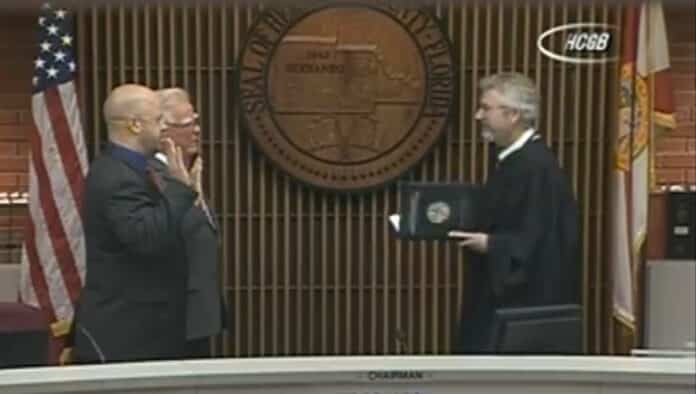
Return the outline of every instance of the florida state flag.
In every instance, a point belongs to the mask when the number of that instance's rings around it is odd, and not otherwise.
[[[637,274],[642,264],[641,250],[646,237],[651,169],[650,145],[656,128],[675,128],[675,122],[669,66],[668,45],[661,3],[651,1],[629,6],[623,12],[619,104],[618,113],[619,119],[615,142],[611,184],[612,204],[610,213],[613,217],[611,229],[611,262],[613,270],[613,308],[615,316],[633,330],[635,323],[637,283]]]

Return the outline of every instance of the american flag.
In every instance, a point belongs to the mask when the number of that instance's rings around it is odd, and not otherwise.
[[[20,298],[22,302],[39,307],[45,312],[51,322],[52,340],[51,357],[54,361],[62,346],[61,336],[65,335],[73,315],[73,304],[77,299],[84,279],[85,265],[85,246],[81,214],[83,184],[88,165],[87,156],[74,80],[76,69],[74,52],[75,42],[73,17],[64,9],[54,9],[47,5],[42,8],[38,23],[38,53],[34,61],[32,111],[35,126],[29,137],[31,150],[29,168],[29,217],[27,221],[21,265]]]

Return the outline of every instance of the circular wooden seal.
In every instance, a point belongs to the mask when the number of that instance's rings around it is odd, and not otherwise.
[[[239,60],[239,91],[241,110],[246,127],[263,153],[289,174],[312,186],[339,191],[355,191],[376,187],[394,179],[422,159],[446,129],[456,90],[451,45],[436,19],[428,13],[415,9],[401,9],[382,1],[368,0],[343,3],[269,9],[260,16],[250,31]]]

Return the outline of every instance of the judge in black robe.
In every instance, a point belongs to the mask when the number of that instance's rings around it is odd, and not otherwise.
[[[486,78],[481,83],[482,96],[476,118],[482,122],[484,137],[494,142],[499,151],[496,167],[483,188],[479,221],[481,232],[457,234],[460,244],[468,249],[470,266],[462,308],[457,353],[489,353],[494,351],[492,332],[494,311],[499,308],[522,307],[578,303],[580,269],[577,207],[573,193],[556,159],[531,125],[535,122],[539,100],[533,82],[519,74],[505,73]]]

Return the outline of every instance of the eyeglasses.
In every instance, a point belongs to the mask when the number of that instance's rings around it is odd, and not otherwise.
[[[169,128],[173,128],[182,129],[192,127],[197,125],[199,116],[197,113],[194,113],[193,116],[186,121],[181,123],[167,122],[165,122],[166,127]]]
[[[479,110],[481,110],[485,112],[487,112],[499,109],[510,109],[509,107],[505,106],[490,106],[483,104],[482,103],[479,107]]]

